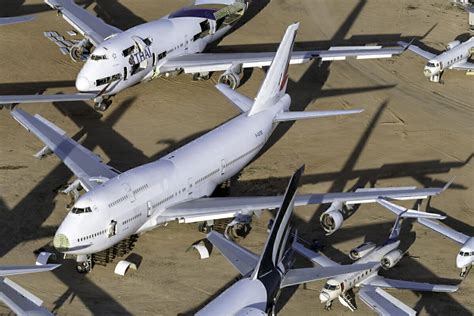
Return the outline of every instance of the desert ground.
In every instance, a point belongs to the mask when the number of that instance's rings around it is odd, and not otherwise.
[[[442,186],[455,177],[453,185],[441,195],[422,203],[422,209],[447,214],[446,225],[473,236],[474,173],[473,162],[474,77],[458,71],[445,72],[442,85],[428,82],[422,72],[425,61],[406,51],[402,56],[384,60],[351,60],[320,64],[316,62],[290,67],[289,93],[293,99],[292,110],[307,110],[364,108],[360,115],[320,119],[280,125],[268,147],[246,168],[229,190],[232,196],[281,194],[295,168],[307,164],[299,193],[338,192],[364,186]],[[194,312],[232,283],[239,275],[217,250],[206,261],[185,250],[195,241],[204,238],[195,225],[172,224],[141,235],[132,252],[143,257],[140,268],[122,277],[113,274],[115,264],[97,267],[88,275],[78,275],[71,260],[53,272],[11,278],[44,300],[44,306],[58,315],[118,314],[155,315],[188,315]],[[39,113],[72,135],[80,136],[84,146],[99,154],[116,169],[125,170],[156,159],[237,115],[237,111],[214,87],[219,74],[214,74],[211,80],[196,82],[184,74],[173,79],[160,79],[133,87],[115,97],[113,105],[104,113],[97,113],[89,102],[31,104],[19,106],[31,113]],[[468,32],[467,15],[444,0],[383,1],[371,0],[254,0],[252,8],[242,24],[211,51],[251,51],[274,50],[288,24],[300,20],[296,49],[327,48],[331,45],[348,45],[416,39],[434,50],[442,51],[447,43]],[[55,190],[73,179],[69,171],[54,155],[40,161],[31,156],[44,145],[11,118],[6,109],[0,115],[0,264],[31,264],[36,260],[33,251],[50,243],[56,229],[66,214],[67,198]],[[0,94],[19,94],[73,92],[75,78],[81,66],[60,53],[56,46],[43,36],[43,31],[55,30],[64,34],[72,28],[39,0],[8,0],[1,3],[0,16],[10,16],[36,13],[34,22],[1,27],[0,32]],[[325,237],[319,225],[319,216],[326,207],[298,207],[294,213],[294,222],[301,236],[308,240],[319,239],[326,245],[324,252],[336,261],[349,263],[348,251],[365,241],[384,242],[395,219],[393,215],[377,205],[362,205],[335,234]],[[410,251],[396,267],[382,274],[391,277],[426,282],[457,284],[461,281],[454,261],[459,245],[411,221],[404,221],[402,233],[403,246]],[[193,2],[189,0],[95,0],[90,2],[89,10],[97,12],[105,21],[122,29],[158,18]],[[388,292],[423,315],[473,315],[474,276],[472,272],[461,284],[458,293],[438,294],[394,290]],[[317,297],[324,281],[283,291],[279,301],[279,315],[341,315],[352,313],[336,301],[331,312],[325,312]],[[266,239],[266,227],[271,214],[267,212],[253,221],[253,230],[242,244],[259,254]],[[251,97],[255,95],[266,72],[256,68],[238,91]],[[375,314],[358,298],[356,315]],[[0,315],[10,311],[0,305]],[[298,260],[297,265],[308,265],[304,260]],[[412,201],[403,206],[414,207]]]

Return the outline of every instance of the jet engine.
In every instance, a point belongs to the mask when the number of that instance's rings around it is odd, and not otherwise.
[[[229,86],[233,89],[236,89],[240,84],[243,73],[242,68],[242,64],[234,64],[229,68],[219,77],[218,82],[219,83],[225,84]]]
[[[352,260],[357,260],[361,258],[376,248],[376,246],[374,243],[370,242],[366,242],[355,248],[354,248],[351,250],[349,255]]]
[[[447,50],[450,50],[454,48],[459,45],[460,45],[461,42],[458,40],[454,40],[456,41],[449,42],[446,47]]]
[[[250,233],[251,229],[252,215],[243,214],[239,214],[225,227],[225,237],[229,239],[236,240],[241,239],[239,238],[244,238]]]
[[[73,46],[71,47],[69,52],[71,59],[75,62],[82,61],[86,59],[90,53],[90,49],[92,48],[92,44],[88,41],[90,40],[84,38],[84,39],[77,43]]]
[[[320,223],[322,227],[327,234],[325,235],[330,235],[340,228],[344,220],[343,213],[343,204],[340,202],[333,202],[327,210],[321,215],[320,219]]]
[[[394,266],[402,259],[403,255],[403,254],[400,250],[396,249],[398,250],[393,250],[384,256],[381,260],[381,266],[386,270],[393,267]]]

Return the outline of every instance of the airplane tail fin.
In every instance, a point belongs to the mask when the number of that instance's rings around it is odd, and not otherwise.
[[[294,42],[299,23],[294,23],[288,27],[284,36],[275,55],[265,78],[261,86],[254,103],[248,114],[250,116],[262,111],[276,103],[285,93],[288,80],[288,69]]]
[[[275,218],[268,238],[261,256],[253,273],[252,278],[256,279],[265,275],[276,267],[284,257],[287,249],[291,248],[292,244],[291,239],[291,228],[289,224],[289,220],[294,207],[294,200],[299,183],[304,170],[304,165],[295,172],[290,181],[287,188],[280,208]]]

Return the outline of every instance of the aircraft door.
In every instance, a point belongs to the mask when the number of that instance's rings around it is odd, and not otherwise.
[[[111,220],[111,221],[107,227],[107,237],[110,238],[116,235],[117,233],[117,221],[113,220]]]
[[[221,161],[221,175],[224,175],[226,170],[226,161],[227,160],[223,159]]]
[[[152,203],[153,202],[149,201],[147,203],[147,217],[150,217],[152,213],[153,207],[152,208]]]
[[[193,178],[191,177],[189,178],[188,179],[188,195],[192,195],[193,193]]]

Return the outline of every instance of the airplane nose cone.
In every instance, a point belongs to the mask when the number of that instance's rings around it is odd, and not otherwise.
[[[69,240],[66,235],[59,233],[54,236],[53,242],[53,246],[59,251],[64,251],[70,248],[70,244]]]
[[[458,256],[456,259],[456,266],[459,268],[463,268],[466,264],[467,263],[463,261],[466,261],[462,258],[464,257]]]
[[[87,78],[83,77],[79,77],[76,79],[75,86],[76,84],[76,89],[81,92],[85,92],[90,91],[91,86],[89,81]]]
[[[329,301],[330,297],[328,293],[322,292],[321,292],[319,297],[322,304],[323,303],[327,303],[325,302]]]

